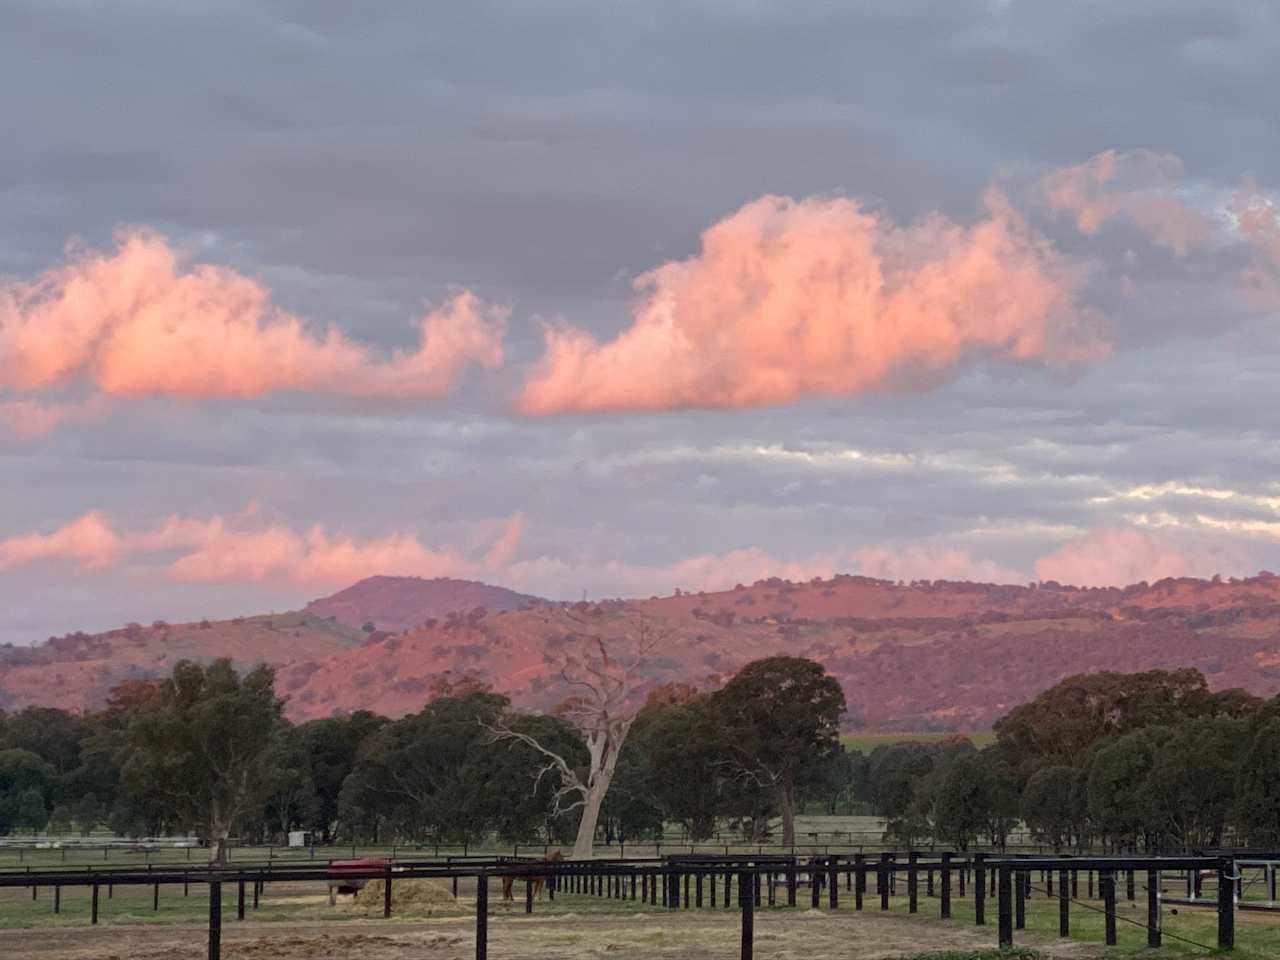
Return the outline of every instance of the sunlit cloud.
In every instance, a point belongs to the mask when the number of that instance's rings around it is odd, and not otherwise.
[[[564,325],[548,326],[544,356],[525,384],[517,406],[526,414],[694,408],[747,408],[789,403],[809,397],[854,397],[873,392],[928,389],[950,379],[967,366],[980,361],[1071,365],[1097,361],[1110,350],[1094,319],[1076,306],[1074,271],[999,193],[987,193],[985,218],[965,227],[937,213],[905,228],[849,199],[766,197],[753,201],[704,232],[700,254],[659,266],[636,280],[638,299],[629,329],[603,344],[586,330]]]
[[[481,557],[455,546],[428,546],[413,532],[397,531],[365,539],[332,531],[317,523],[299,530],[283,523],[266,521],[253,508],[239,515],[200,517],[171,516],[152,526],[124,530],[99,511],[90,512],[51,531],[26,533],[0,541],[0,570],[40,564],[59,564],[92,571],[128,565],[180,583],[262,583],[296,587],[339,587],[373,574],[384,573],[426,577],[477,577],[491,575],[506,566],[518,548],[522,529],[519,514],[507,521],[498,540]]]
[[[1035,562],[1035,572],[1038,579],[1076,586],[1124,586],[1144,581],[1150,582],[1169,577],[1210,577],[1216,574],[1243,572],[1246,566],[1245,557],[1229,543],[1176,539],[1166,532],[1128,527],[1101,527],[1070,541]]]
[[[1082,234],[1096,234],[1110,219],[1126,218],[1149,235],[1155,243],[1171,250],[1180,256],[1208,241],[1214,220],[1178,193],[1177,182],[1182,172],[1182,162],[1177,156],[1145,150],[1121,151],[1107,150],[1082,163],[1052,172],[1035,185],[1038,196],[1050,209],[1071,215]]]
[[[285,390],[407,401],[436,400],[450,392],[472,365],[492,369],[501,364],[508,309],[483,302],[471,291],[460,291],[417,321],[418,346],[383,355],[332,326],[317,328],[274,304],[262,284],[231,269],[209,264],[190,264],[160,235],[146,229],[120,231],[113,251],[74,250],[67,263],[32,280],[0,283],[0,392],[28,395],[83,384],[105,395],[120,397],[161,396],[192,398],[256,397]]]

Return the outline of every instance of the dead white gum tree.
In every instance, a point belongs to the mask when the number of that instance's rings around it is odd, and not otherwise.
[[[521,741],[540,753],[548,761],[537,773],[534,789],[548,773],[559,777],[560,784],[554,796],[553,816],[581,808],[582,812],[572,855],[576,860],[593,857],[594,840],[602,805],[613,778],[620,751],[643,701],[642,692],[653,680],[644,676],[644,669],[654,651],[668,636],[657,632],[649,620],[641,616],[616,617],[577,610],[566,613],[577,628],[561,648],[559,676],[569,696],[556,711],[579,732],[587,749],[589,763],[585,771],[572,767],[563,756],[540,743],[534,736],[513,729],[506,723],[488,727],[494,741]]]

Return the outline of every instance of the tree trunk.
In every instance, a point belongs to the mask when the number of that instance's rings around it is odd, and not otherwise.
[[[594,839],[604,797],[608,787],[608,781],[598,780],[589,790],[584,804],[572,855],[574,859],[589,859],[593,857]]]
[[[779,802],[782,824],[782,846],[787,849],[794,847],[795,839],[794,805],[793,800],[793,787],[789,777],[783,780],[779,786]]]

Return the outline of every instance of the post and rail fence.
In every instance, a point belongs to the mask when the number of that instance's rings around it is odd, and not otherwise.
[[[583,894],[676,909],[737,909],[741,915],[741,957],[752,958],[756,909],[766,906],[798,907],[800,886],[809,887],[809,907],[830,909],[840,910],[841,888],[852,897],[854,912],[865,910],[871,880],[875,880],[879,911],[889,910],[900,877],[904,880],[908,913],[918,913],[922,878],[927,898],[936,898],[939,919],[951,919],[956,897],[973,902],[973,923],[987,926],[987,900],[996,898],[996,944],[1007,949],[1025,923],[1027,897],[1035,892],[1058,905],[1059,936],[1070,936],[1072,905],[1105,913],[1105,943],[1116,943],[1118,880],[1124,879],[1126,899],[1135,900],[1138,876],[1145,880],[1147,908],[1145,924],[1124,916],[1118,919],[1146,927],[1148,946],[1160,946],[1165,935],[1161,920],[1162,901],[1217,909],[1217,949],[1232,950],[1243,866],[1261,867],[1272,895],[1269,908],[1280,910],[1274,899],[1280,855],[1237,859],[1232,856],[1141,857],[1017,856],[926,851],[868,853],[849,851],[803,857],[789,854],[680,853],[661,857],[553,861],[528,857],[452,857],[444,859],[238,864],[149,865],[118,868],[32,868],[0,871],[0,887],[30,887],[34,899],[40,889],[52,889],[53,910],[60,913],[63,887],[87,887],[91,890],[90,923],[98,923],[100,889],[121,886],[151,886],[154,910],[159,908],[161,887],[202,885],[208,888],[208,960],[221,960],[223,888],[235,886],[237,920],[245,919],[247,888],[255,910],[267,884],[383,880],[383,917],[393,917],[393,883],[413,879],[449,881],[456,895],[459,879],[475,882],[475,955],[480,960],[488,958],[489,882],[494,877],[524,882],[524,911],[534,912],[533,881],[544,879],[548,897]],[[1163,881],[1185,875],[1188,897],[1166,897],[1160,892]],[[1082,876],[1091,899],[1096,879],[1102,908],[1078,898]],[[1211,900],[1200,895],[1203,876],[1216,879],[1216,896]]]

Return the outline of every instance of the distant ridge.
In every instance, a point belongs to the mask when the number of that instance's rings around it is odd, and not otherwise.
[[[1081,589],[1048,582],[1022,586],[938,581],[895,582],[847,575],[798,583],[772,577],[719,592],[680,592],[660,598],[607,601],[589,606],[610,617],[643,615],[668,640],[653,664],[653,682],[679,679],[706,689],[715,687],[751,659],[782,653],[814,658],[840,680],[850,704],[850,725],[883,730],[984,730],[1010,709],[1073,673],[1186,668],[1201,670],[1214,690],[1239,687],[1265,697],[1280,693],[1280,578],[1266,572],[1246,579],[1172,578],[1120,588]],[[473,581],[376,575],[296,612],[197,622],[136,624],[99,634],[72,633],[32,647],[0,645],[0,710],[38,704],[81,710],[101,708],[111,688],[123,680],[165,675],[180,658],[231,657],[237,664],[273,663],[289,717],[297,721],[367,708],[392,717],[420,710],[438,681],[472,674],[508,694],[519,708],[551,709],[565,696],[554,666],[559,643],[582,627],[572,607]]]
[[[321,618],[335,617],[338,623],[357,629],[371,622],[379,631],[398,632],[422,625],[428,621],[482,608],[489,613],[498,613],[545,605],[551,601],[476,581],[445,578],[426,579],[418,577],[377,575],[366,578],[330,596],[309,602],[304,609],[304,613]]]

